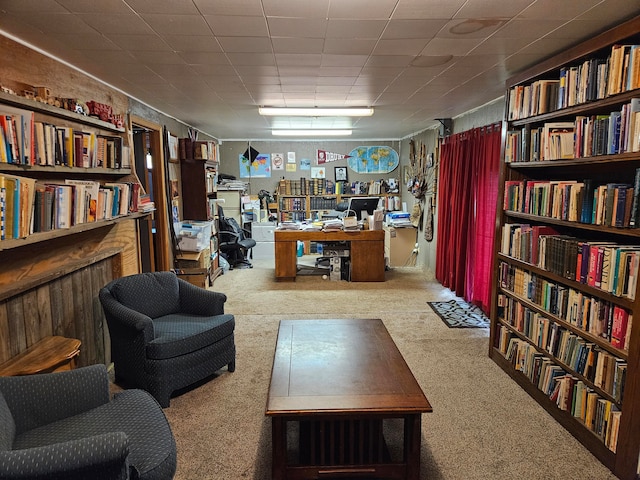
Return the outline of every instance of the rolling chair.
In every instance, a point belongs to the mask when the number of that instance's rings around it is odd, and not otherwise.
[[[235,267],[242,268],[252,268],[253,266],[249,259],[251,253],[251,249],[256,245],[256,241],[248,236],[249,232],[239,226],[235,218],[229,217],[225,217],[222,207],[218,205],[219,233],[220,243],[218,247],[227,260],[231,269]]]

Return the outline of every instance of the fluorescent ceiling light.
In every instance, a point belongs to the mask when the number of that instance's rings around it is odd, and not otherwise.
[[[347,136],[352,135],[352,130],[331,129],[327,130],[313,129],[298,129],[292,130],[288,129],[280,129],[276,130],[272,130],[272,135],[277,136],[308,136],[312,137],[319,136]]]
[[[374,108],[291,108],[264,107],[259,107],[259,115],[272,116],[371,116],[374,112]]]

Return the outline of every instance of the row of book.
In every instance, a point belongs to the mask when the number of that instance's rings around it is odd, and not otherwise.
[[[634,184],[622,183],[598,183],[592,179],[576,180],[507,180],[504,185],[503,208],[507,210],[574,222],[621,228],[640,228],[640,168],[635,173]]]
[[[306,212],[306,201],[304,197],[280,197],[279,202],[279,209],[282,211],[299,211]]]
[[[500,350],[515,368],[528,377],[531,382],[554,402],[559,409],[567,412],[580,421],[590,430],[601,439],[607,448],[614,452],[616,451],[620,418],[622,413],[614,402],[600,395],[583,381],[570,374],[552,360],[539,351],[532,345],[516,336],[505,327],[501,327],[498,337]]]
[[[217,144],[213,141],[199,141],[188,138],[180,138],[178,141],[178,153],[181,159],[192,159],[210,161],[217,161],[218,155]],[[172,153],[173,156],[176,153]]]
[[[130,166],[129,149],[123,145],[121,137],[100,134],[34,120],[34,112],[2,105],[0,109],[0,163],[23,165],[54,166],[59,165],[73,167],[92,168],[99,167],[117,169]]]
[[[549,354],[608,394],[618,403],[622,403],[626,376],[627,364],[626,360],[617,357],[574,333],[570,330],[539,313],[529,308],[513,298],[507,297],[506,304],[502,310],[502,321],[508,324],[525,336],[535,345]]]
[[[513,120],[521,119],[580,104],[604,98],[613,95],[640,88],[640,45],[622,45],[618,44],[613,46],[606,58],[597,58],[587,59],[578,64],[561,68],[557,78],[537,80],[528,85],[518,85],[509,90],[508,119]]]
[[[614,295],[634,299],[637,287],[638,267],[640,260],[640,245],[620,245],[613,242],[587,241],[574,237],[558,234],[550,227],[508,223],[502,226],[500,252],[504,254],[546,270],[568,279],[597,288]]]
[[[337,205],[337,197],[330,197],[314,196],[309,198],[310,208],[312,210],[334,210]]]
[[[67,228],[77,225],[108,219],[138,211],[147,211],[154,208],[147,195],[141,195],[139,183],[115,182],[102,184],[96,181],[67,179],[60,183],[36,180],[31,178],[0,173],[0,240],[4,240],[22,238],[34,233]]]
[[[280,195],[321,195],[342,194],[377,195],[397,191],[398,184],[397,179],[362,181],[349,182],[343,181],[333,182],[332,180],[316,178],[308,179],[303,177],[295,180],[289,179],[280,179],[276,192]]]
[[[607,114],[586,116],[580,115],[570,122],[548,122],[539,127],[529,129],[529,126],[508,131],[505,149],[505,162],[532,162],[581,158],[604,155],[613,155],[640,151],[640,98],[634,98],[620,109]]]
[[[630,339],[629,335],[631,330],[633,321],[632,316],[628,310],[611,302],[552,281],[516,266],[500,261],[499,270],[499,279],[501,288],[512,293],[537,305],[543,310],[579,329],[597,337],[607,340],[613,347],[624,350],[628,349]],[[506,305],[502,298],[501,303]]]

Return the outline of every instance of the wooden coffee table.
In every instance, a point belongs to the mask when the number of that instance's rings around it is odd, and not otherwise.
[[[284,320],[280,322],[266,410],[266,415],[272,418],[272,479],[351,478],[418,479],[420,466],[421,413],[431,412],[432,408],[381,320],[377,319],[338,319],[334,320]]]

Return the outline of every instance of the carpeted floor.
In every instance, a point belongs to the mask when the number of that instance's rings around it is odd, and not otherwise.
[[[228,294],[226,311],[236,316],[237,369],[232,375],[223,370],[211,381],[174,397],[165,412],[171,424],[178,446],[177,480],[210,479],[215,480],[270,479],[271,429],[264,413],[279,319],[304,318],[381,318],[386,326],[433,407],[433,413],[422,415],[421,479],[442,480],[615,480],[614,476],[601,464],[488,358],[488,329],[449,329],[427,305],[426,301],[446,301],[455,297],[435,282],[428,282],[416,268],[402,268],[388,272],[385,283],[360,283],[334,282],[315,276],[299,277],[295,283],[277,283],[273,281],[273,261],[255,261],[255,268],[231,271],[216,280],[213,289]]]

